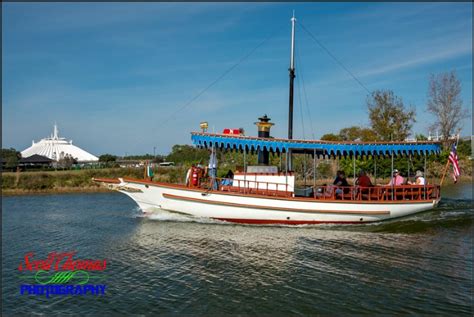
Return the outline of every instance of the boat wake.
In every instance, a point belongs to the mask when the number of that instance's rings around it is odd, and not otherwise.
[[[443,199],[437,208],[424,212],[406,217],[387,221],[363,225],[359,225],[353,226],[350,230],[358,231],[396,233],[423,233],[445,229],[461,229],[473,227],[474,221],[474,209],[472,200],[458,199]]]
[[[227,223],[220,221],[208,218],[200,217],[196,217],[166,210],[157,208],[152,210],[151,210],[146,213],[141,212],[141,217],[147,218],[148,220],[170,222],[193,222],[197,223],[216,224],[227,224]]]

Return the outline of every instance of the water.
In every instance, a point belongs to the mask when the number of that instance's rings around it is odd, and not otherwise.
[[[259,315],[277,312],[282,315],[412,314],[473,315],[473,242],[472,237],[474,215],[471,184],[459,184],[444,191],[444,198],[438,209],[403,219],[370,225],[350,226],[265,227],[221,224],[203,219],[195,220],[167,213],[158,214],[151,219],[141,217],[135,204],[125,195],[114,193],[9,197],[3,198],[3,255],[2,259],[3,309],[5,315],[44,315],[53,313],[68,314],[110,315],[125,314],[147,315],[166,314],[221,315],[226,314]],[[70,296],[52,297],[19,295],[21,273],[17,269],[25,254],[30,251],[45,259],[49,252],[77,251],[76,259],[107,259],[107,268],[104,272],[107,288],[105,296]]]

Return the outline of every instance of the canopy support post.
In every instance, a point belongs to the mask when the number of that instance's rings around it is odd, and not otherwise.
[[[424,187],[424,198],[426,201],[426,191],[427,175],[427,170],[426,157],[426,153],[424,153],[424,171],[425,175],[424,173],[425,178]]]
[[[282,154],[280,151],[279,156],[279,161],[280,173],[282,170]]]
[[[286,153],[285,161],[286,165],[285,176],[285,191],[289,190],[288,189],[288,155],[289,157],[288,148],[285,153]]]
[[[307,184],[306,179],[307,181],[306,177],[307,169],[306,163],[307,155],[308,154],[304,153],[304,163],[303,167],[304,173],[304,183],[305,189]]]
[[[246,193],[246,189],[247,185],[246,180],[246,173],[247,175],[246,166],[247,168],[246,164],[247,160],[246,162],[246,148],[244,145],[244,194]]]
[[[292,153],[291,149],[288,149],[287,151],[286,162],[287,167],[287,171],[291,171],[293,170],[292,163],[293,165],[292,160]]]
[[[378,184],[376,183],[377,175],[377,162],[376,157],[377,159],[376,155],[373,156],[374,160],[374,185]]]
[[[316,183],[316,149],[314,149],[313,166],[313,185],[315,191]]]
[[[353,180],[355,186],[356,176],[356,162],[355,151],[353,154]]]
[[[395,180],[393,176],[394,165],[394,161],[393,150],[391,152],[391,170],[390,174],[391,180],[391,196],[392,202],[394,199],[394,184]]]
[[[209,173],[211,177],[211,189],[213,190],[217,190],[218,188],[216,180],[217,172],[217,165],[216,152],[215,143],[212,144],[211,152],[211,156],[209,162]]]
[[[409,181],[410,173],[410,165],[411,157],[411,153],[408,154],[407,167],[407,178]]]

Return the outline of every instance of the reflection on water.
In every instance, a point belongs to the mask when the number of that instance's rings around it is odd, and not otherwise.
[[[462,182],[464,183],[452,184],[442,188],[442,197],[450,199],[455,199],[468,200],[472,201],[473,199],[473,186],[472,182]]]
[[[472,278],[473,256],[472,234],[474,214],[471,199],[467,199],[462,187],[456,187],[455,194],[443,200],[439,208],[411,217],[376,224],[352,226],[336,226],[332,225],[295,227],[225,225],[204,219],[192,219],[163,212],[150,218],[139,216],[136,205],[125,196],[117,194],[10,197],[3,200],[3,236],[4,240],[3,273],[4,310],[9,314],[40,313],[137,314],[266,314],[277,312],[286,315],[328,314],[337,315],[369,313],[382,314],[441,314],[472,315]],[[57,250],[66,251],[76,249],[81,258],[107,258],[109,265],[107,271],[107,295],[101,298],[82,297],[49,299],[19,296],[16,268],[23,254],[31,250],[43,254]]]

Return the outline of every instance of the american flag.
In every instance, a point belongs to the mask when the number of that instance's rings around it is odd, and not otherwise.
[[[456,150],[456,147],[453,143],[451,151],[448,158],[451,163],[452,163],[453,169],[453,178],[455,183],[456,183],[460,175],[460,170],[458,162],[458,158]]]

